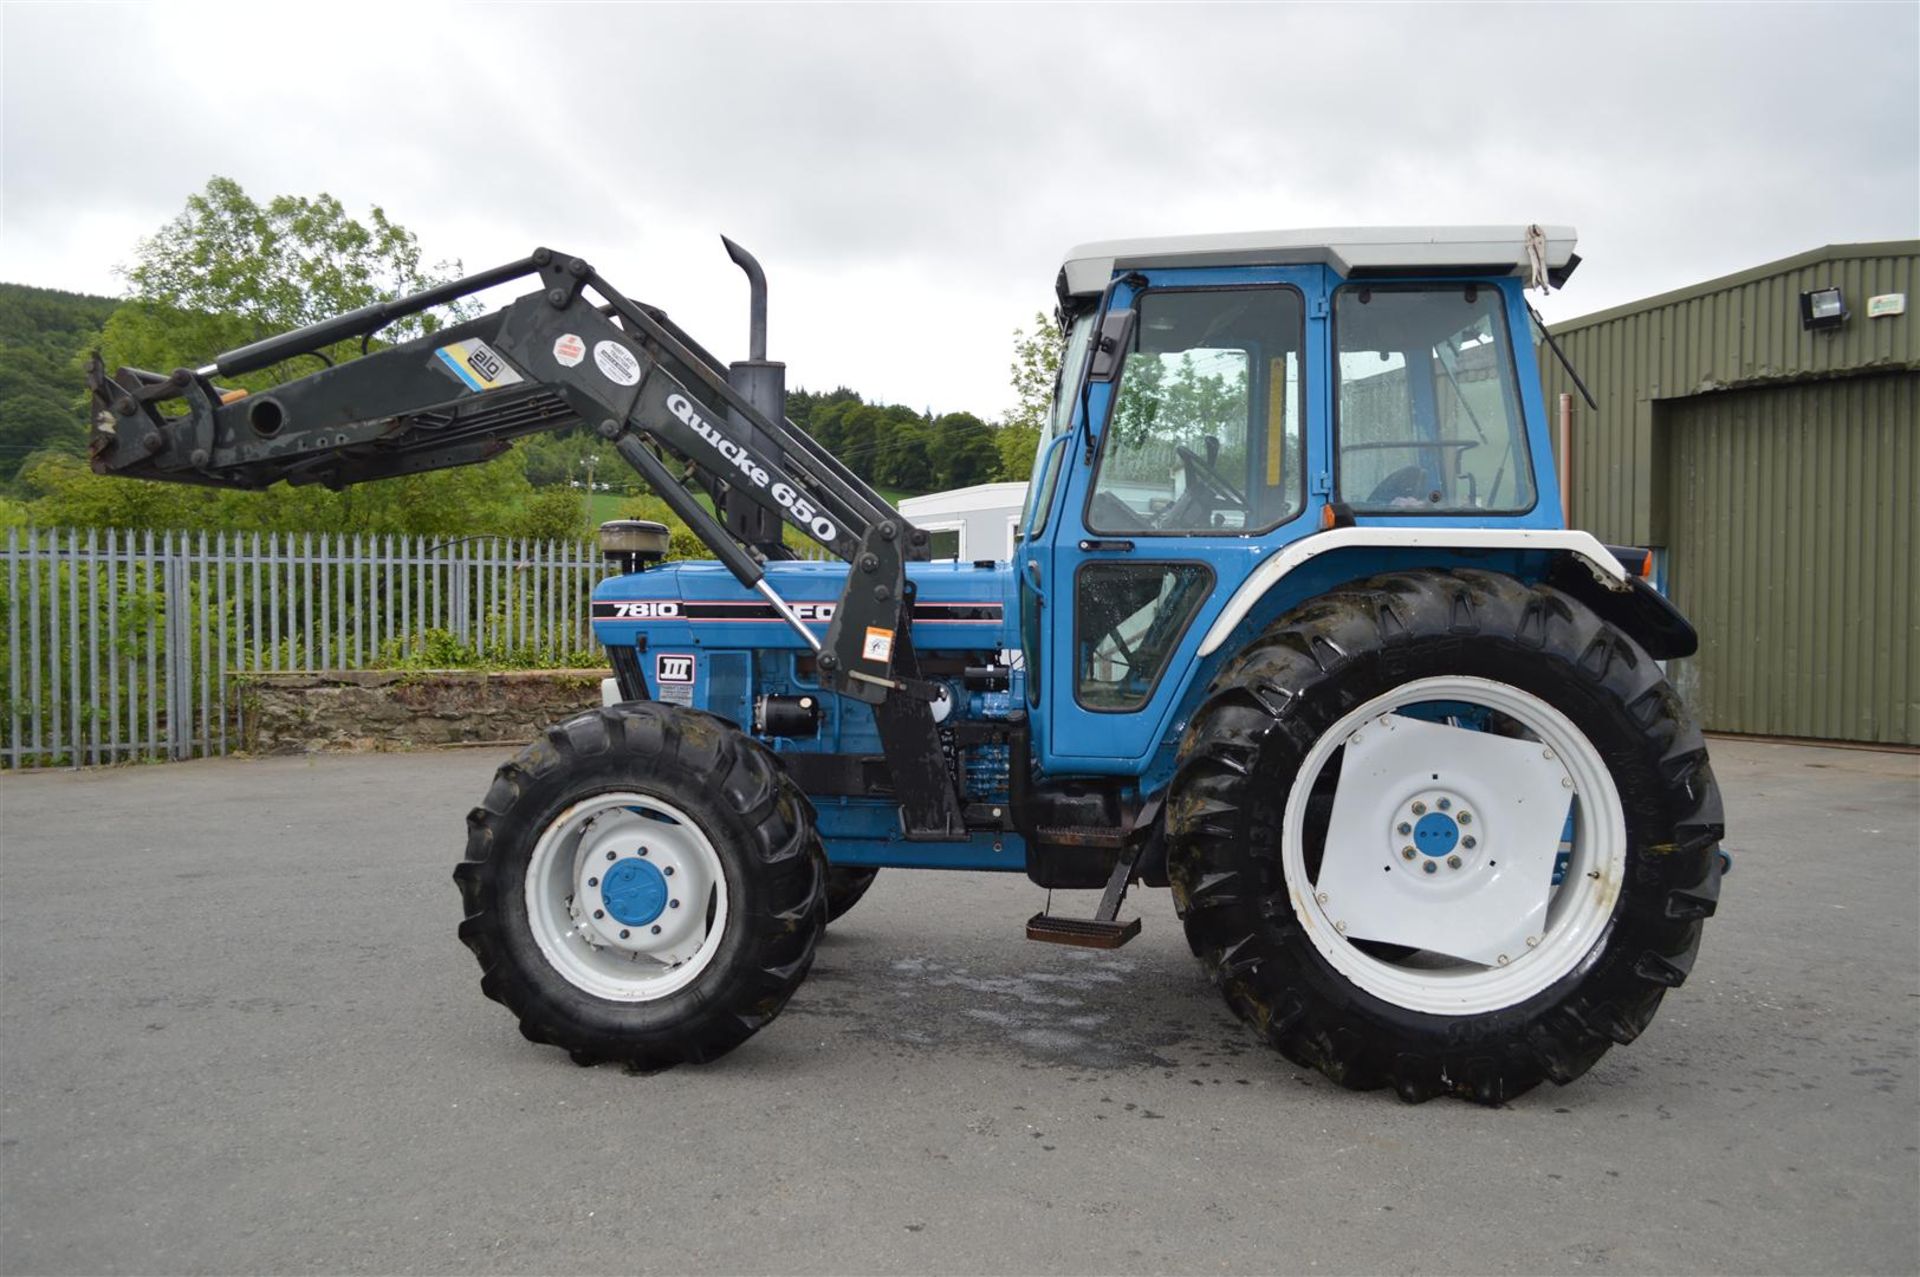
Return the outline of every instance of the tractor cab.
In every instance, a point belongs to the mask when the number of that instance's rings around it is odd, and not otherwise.
[[[1029,694],[1048,766],[1141,774],[1171,760],[1167,747],[1205,640],[1257,563],[1329,527],[1379,527],[1436,533],[1455,528],[1553,529],[1563,526],[1523,291],[1529,282],[1562,282],[1577,261],[1572,230],[1512,227],[1285,232],[1094,243],[1069,252],[1057,284],[1066,341],[1049,436],[1041,443],[1015,553]]]

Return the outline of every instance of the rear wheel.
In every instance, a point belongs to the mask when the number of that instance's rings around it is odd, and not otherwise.
[[[515,1012],[528,1039],[565,1048],[580,1064],[614,1061],[648,1069],[714,1058],[737,1045],[778,1014],[806,971],[826,916],[825,867],[806,801],[761,746],[722,719],[669,705],[637,701],[585,713],[554,727],[500,770],[482,803],[470,813],[467,857],[454,871],[467,913],[459,934],[481,963],[483,992]]]
[[[1685,979],[1719,890],[1720,803],[1701,739],[1650,657],[1567,595],[1491,573],[1424,572],[1379,578],[1319,599],[1281,620],[1222,672],[1188,732],[1168,804],[1170,874],[1192,946],[1234,1007],[1288,1057],[1355,1089],[1391,1085],[1409,1101],[1453,1093],[1493,1104],[1549,1079],[1566,1083],[1646,1026],[1666,989]]]

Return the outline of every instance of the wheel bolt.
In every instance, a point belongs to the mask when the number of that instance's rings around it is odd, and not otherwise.
[[[588,887],[597,887],[599,884],[599,879],[596,877],[590,877],[588,881]]]
[[[1447,859],[1447,863],[1450,869],[1459,869],[1463,863],[1461,857],[1457,855],[1450,855]]]
[[[1437,809],[1442,812],[1450,811],[1452,805],[1450,799],[1443,797],[1436,802]]]
[[[1457,822],[1460,824],[1470,824],[1472,821],[1471,813],[1463,810],[1457,815]]]
[[[646,857],[650,855],[648,847],[642,846],[638,850],[638,855],[642,857]]]
[[[1462,844],[1466,849],[1471,850],[1477,846],[1477,840],[1472,836],[1468,836],[1462,839]]]
[[[680,907],[680,903],[677,899],[669,900],[669,907],[676,909]]]
[[[658,924],[651,927],[651,933],[657,935],[661,933],[661,928]]]
[[[617,852],[610,850],[606,852],[606,859],[610,862],[617,859]]]
[[[1411,834],[1412,830],[1412,825],[1407,822],[1401,822],[1397,827],[1397,831],[1400,835],[1405,836]]]
[[[1413,846],[1409,845],[1402,848],[1402,860],[1411,861],[1415,858],[1416,851]]]
[[[1428,874],[1433,874],[1437,872],[1437,864],[1431,860],[1427,860],[1423,866],[1423,871]]]
[[[605,915],[604,910],[595,910],[593,915],[596,920],[604,919]]]
[[[663,871],[664,876],[672,876],[675,872],[674,867],[668,866]]]
[[[622,929],[620,933],[620,938],[625,939],[630,938],[630,931],[626,929]]]
[[[1412,804],[1411,811],[1415,816],[1424,815],[1427,809],[1425,803],[1421,801],[1416,801]]]

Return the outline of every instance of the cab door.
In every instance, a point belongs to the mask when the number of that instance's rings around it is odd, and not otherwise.
[[[1321,267],[1151,272],[1139,286],[1118,285],[1111,306],[1136,311],[1125,359],[1109,394],[1088,394],[1087,433],[1076,437],[1046,562],[1051,614],[1040,694],[1047,706],[1043,757],[1051,768],[1130,774],[1141,772],[1172,728],[1173,709],[1192,680],[1196,646],[1235,588],[1261,558],[1315,526],[1323,484],[1310,483],[1308,455],[1325,456],[1326,272]]]

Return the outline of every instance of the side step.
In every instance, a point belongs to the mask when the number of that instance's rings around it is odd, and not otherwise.
[[[1028,919],[1025,933],[1029,940],[1099,949],[1116,949],[1140,933],[1142,924],[1138,917],[1124,924],[1119,922],[1057,917],[1041,912]]]
[[[1117,914],[1141,851],[1141,845],[1137,845],[1129,852],[1124,852],[1117,858],[1094,919],[1078,919],[1052,916],[1043,911],[1034,915],[1027,923],[1026,935],[1029,940],[1100,949],[1116,949],[1141,933],[1141,921],[1138,917],[1126,923],[1117,922]],[[1085,829],[1070,831],[1081,836],[1123,836],[1125,831]],[[1068,831],[1051,830],[1042,832],[1056,835]],[[1089,841],[1086,845],[1102,845]],[[1123,845],[1117,838],[1115,845]]]

